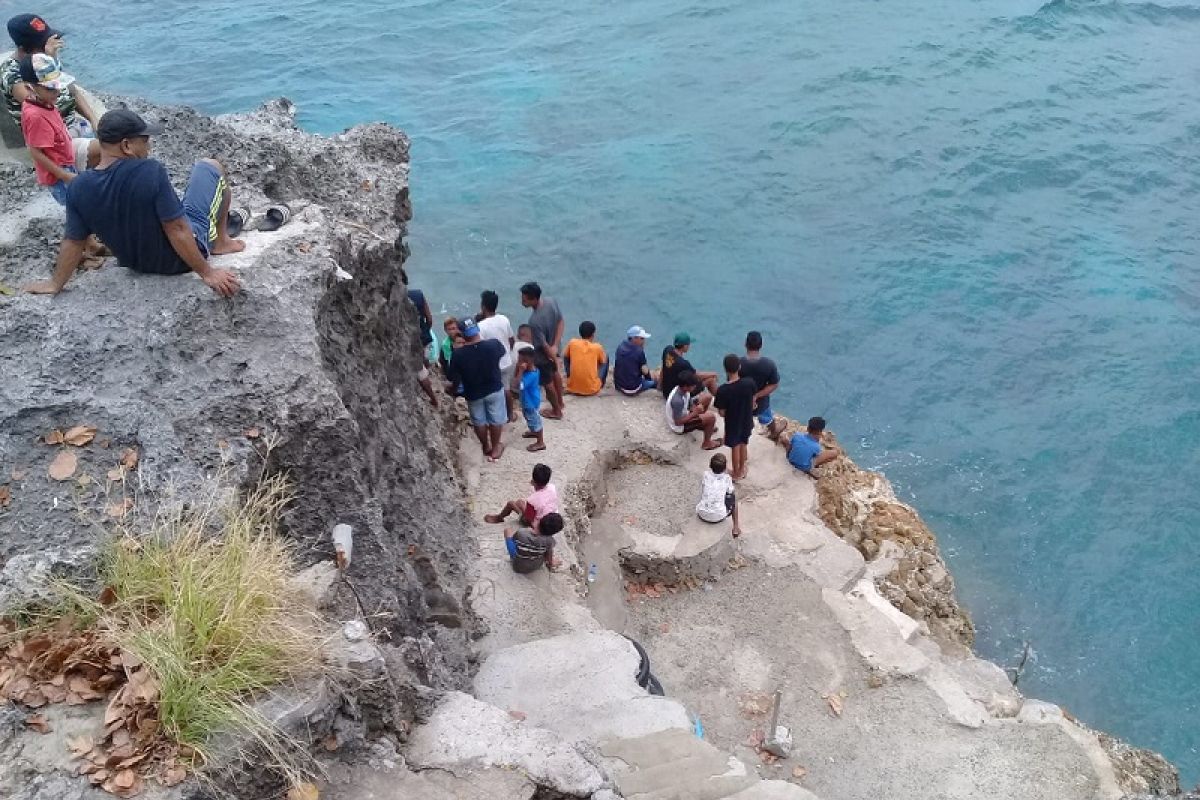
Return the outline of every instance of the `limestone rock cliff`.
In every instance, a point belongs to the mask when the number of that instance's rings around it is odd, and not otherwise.
[[[291,105],[281,100],[249,115],[210,119],[188,109],[132,104],[144,116],[167,124],[153,152],[182,184],[195,157],[216,156],[232,175],[236,203],[261,211],[269,200],[294,202],[295,220],[276,233],[249,233],[247,251],[217,262],[239,274],[244,290],[231,300],[220,299],[193,276],[163,277],[133,274],[112,262],[80,275],[58,297],[0,294],[0,604],[22,603],[41,575],[82,564],[119,514],[148,515],[162,505],[188,504],[217,484],[240,486],[266,472],[287,472],[299,492],[284,519],[285,531],[308,562],[331,559],[330,529],[340,521],[354,526],[356,551],[348,575],[399,667],[401,701],[388,723],[402,729],[422,688],[465,688],[469,683],[469,642],[477,622],[465,604],[467,554],[457,541],[465,520],[461,489],[436,416],[415,380],[420,364],[418,322],[401,277],[408,205],[408,139],[385,125],[364,126],[330,139],[302,134],[293,124]],[[49,274],[62,230],[62,213],[34,183],[28,166],[0,163],[0,281],[12,288]],[[65,481],[52,478],[47,469],[61,447],[43,442],[49,430],[94,425],[96,440],[72,451],[79,465]],[[126,449],[137,449],[138,467],[119,482],[107,479]],[[355,614],[353,593],[342,590],[334,600],[344,619]]]

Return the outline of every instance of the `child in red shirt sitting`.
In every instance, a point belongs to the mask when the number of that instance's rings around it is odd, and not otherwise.
[[[23,59],[20,64],[21,78],[32,90],[22,106],[21,124],[25,140],[34,162],[38,183],[49,188],[51,194],[60,205],[66,205],[67,186],[76,176],[74,145],[56,105],[60,90],[73,82],[74,78],[62,72],[56,59],[44,53],[37,53]]]

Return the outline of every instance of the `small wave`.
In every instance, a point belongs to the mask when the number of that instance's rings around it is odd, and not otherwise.
[[[1168,20],[1200,20],[1200,6],[1185,3],[1177,4],[1167,4],[1148,2],[1137,3],[1117,2],[1113,0],[1051,0],[1039,8],[1033,17],[1099,17],[1123,19],[1140,19],[1154,22]]]

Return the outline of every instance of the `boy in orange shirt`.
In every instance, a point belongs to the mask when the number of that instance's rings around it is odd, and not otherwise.
[[[21,122],[24,137],[35,165],[37,183],[47,187],[54,198],[61,206],[66,204],[67,186],[76,176],[74,144],[56,105],[60,90],[73,82],[74,78],[62,72],[56,60],[47,54],[37,53],[23,59],[20,64],[21,79],[30,87],[30,93],[22,105]]]
[[[579,327],[579,338],[570,339],[562,355],[567,378],[566,389],[571,394],[588,396],[598,394],[606,380],[609,368],[608,358],[603,346],[594,341],[596,326],[591,321],[583,321]]]

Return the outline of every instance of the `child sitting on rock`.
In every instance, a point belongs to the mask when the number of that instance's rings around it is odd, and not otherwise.
[[[551,512],[542,517],[535,527],[519,527],[515,532],[509,528],[504,530],[505,543],[512,567],[515,572],[525,574],[535,572],[544,564],[548,570],[554,571],[558,565],[553,556],[554,536],[564,528],[563,518],[557,513]]]
[[[517,342],[517,363],[514,376],[521,407],[528,429],[521,437],[536,440],[526,448],[531,452],[545,451],[543,422],[540,411],[542,399],[542,393],[540,383],[540,370],[535,366],[534,349],[532,345],[525,342]]]
[[[741,534],[733,480],[727,471],[727,460],[724,454],[719,453],[712,456],[709,469],[703,476],[700,499],[696,507],[696,512],[700,519],[709,523],[718,523],[732,516],[733,527],[732,534],[737,539]]]
[[[556,488],[550,481],[552,473],[550,467],[544,464],[538,464],[533,467],[531,483],[534,491],[525,500],[517,499],[508,501],[499,513],[485,515],[485,522],[494,524],[502,522],[511,513],[516,513],[525,525],[536,528],[538,523],[545,515],[559,512],[559,500]]]

